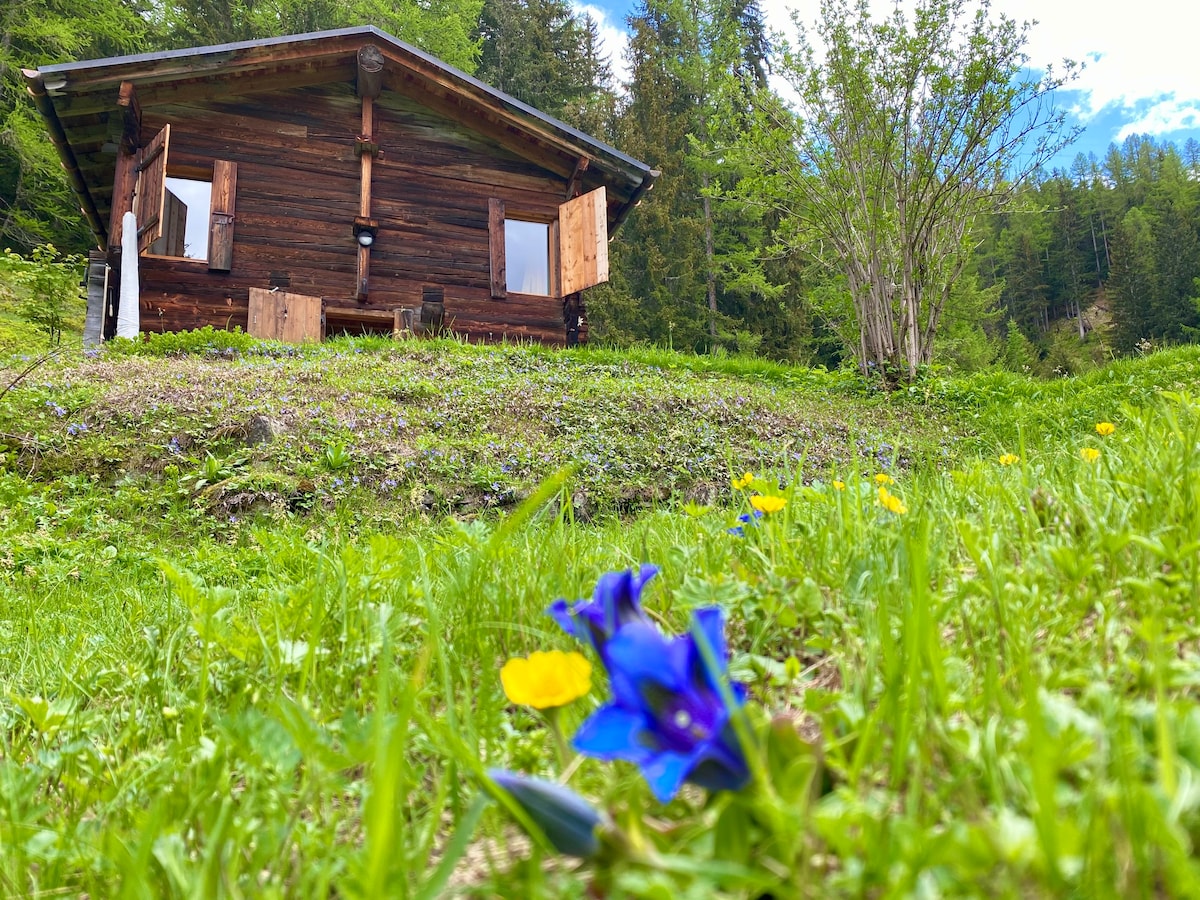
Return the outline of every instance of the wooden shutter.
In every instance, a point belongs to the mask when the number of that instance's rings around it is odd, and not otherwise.
[[[606,191],[603,186],[588,193],[572,199],[559,206],[559,243],[560,289],[564,296],[607,281],[609,276]]]
[[[169,123],[156,135],[145,148],[137,167],[137,181],[134,206],[138,228],[138,253],[143,252],[162,235],[166,187],[165,183],[170,131]]]
[[[168,188],[165,194],[162,234],[148,249],[148,253],[176,257],[184,257],[186,249],[185,236],[186,228],[187,206]]]
[[[208,271],[230,271],[232,266],[237,163],[218,159],[214,163],[210,208],[210,221],[208,245]]]
[[[490,259],[490,290],[492,298],[501,299],[507,298],[507,288],[505,238],[505,205],[503,200],[489,198],[489,216],[488,220]]]

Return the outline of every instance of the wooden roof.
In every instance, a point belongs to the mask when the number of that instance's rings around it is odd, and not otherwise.
[[[383,88],[401,93],[495,141],[506,149],[566,178],[586,168],[590,179],[599,178],[609,191],[611,234],[651,185],[658,173],[645,164],[564,123],[369,25],[330,31],[188,49],[51,65],[24,71],[26,82],[60,155],[83,210],[98,238],[106,238],[106,213],[114,175],[113,153],[123,130],[123,109],[117,103],[122,82],[133,83],[141,107],[250,93],[337,82],[355,83],[358,49],[373,44],[384,56]]]

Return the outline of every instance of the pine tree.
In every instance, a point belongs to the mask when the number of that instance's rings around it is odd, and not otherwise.
[[[481,40],[480,64],[477,73],[482,80],[545,112],[556,116],[592,93],[597,87],[593,79],[598,76],[597,60],[587,61],[589,29],[573,12],[566,0],[485,0],[479,20],[478,33]],[[589,51],[595,56],[594,43]]]
[[[1108,288],[1113,314],[1115,344],[1123,351],[1132,351],[1143,341],[1155,337],[1154,326],[1150,310],[1155,303],[1158,276],[1155,267],[1155,243],[1150,221],[1140,208],[1133,208],[1125,217],[1112,235],[1112,252],[1113,262]]]
[[[626,271],[641,273],[628,281],[646,314],[642,335],[700,349],[717,345],[738,347],[761,346],[761,339],[752,337],[748,325],[770,324],[780,290],[765,276],[762,260],[768,233],[761,211],[728,198],[728,191],[742,176],[726,149],[746,117],[752,94],[766,80],[765,35],[757,5],[737,0],[647,0],[630,21],[632,32],[629,54],[632,70],[628,101],[620,115],[621,146],[663,171],[646,209],[633,218],[614,247]],[[766,315],[755,307],[766,303]]]
[[[383,3],[373,0],[163,0],[152,5],[152,18],[158,29],[157,47],[175,49],[326,30],[366,24],[373,25],[465,71],[474,72],[478,60],[479,44],[474,32],[484,0],[399,0]]]
[[[131,4],[117,0],[91,0],[87,3],[60,2],[56,0],[30,0],[24,3],[8,3],[0,15],[0,246],[27,252],[42,243],[53,243],[61,250],[80,252],[92,244],[92,237],[79,212],[78,203],[68,185],[56,152],[46,136],[45,126],[29,99],[21,74],[22,68],[145,50],[146,23]]]

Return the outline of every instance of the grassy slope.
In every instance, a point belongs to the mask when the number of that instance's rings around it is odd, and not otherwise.
[[[449,827],[469,806],[478,761],[553,774],[552,751],[536,720],[506,704],[495,673],[506,656],[568,643],[541,614],[549,599],[587,595],[598,573],[650,560],[662,567],[647,604],[669,626],[683,627],[689,608],[717,600],[729,610],[736,670],[763,704],[798,715],[825,742],[829,791],[811,810],[795,895],[918,892],[1099,895],[1195,889],[1191,842],[1199,834],[1200,718],[1189,698],[1200,673],[1196,650],[1199,420],[1195,403],[1160,400],[1158,390],[1197,383],[1200,353],[1179,350],[1052,385],[1001,375],[923,384],[900,396],[881,396],[844,377],[738,360],[430,344],[343,343],[305,350],[271,347],[173,357],[115,354],[50,362],[0,401],[0,728],[0,886],[10,895],[59,888],[135,896],[401,896],[429,885]],[[495,846],[503,821],[491,813],[455,879],[508,896],[579,894],[578,875],[517,868]],[[729,475],[749,468],[784,486],[786,511],[740,540],[726,533],[742,502],[728,490]],[[571,784],[619,810],[648,798],[634,769],[584,763]],[[869,475],[889,471],[910,511],[899,517],[879,509]],[[272,444],[245,447],[243,425],[256,413],[281,421],[288,431]],[[664,815],[705,815],[686,797]],[[1119,425],[1105,442],[1090,430],[1099,418]],[[1094,465],[1077,456],[1083,445],[1102,449]],[[792,656],[803,674],[790,679],[779,663]],[[1009,449],[1023,458],[1009,468],[994,459]]]

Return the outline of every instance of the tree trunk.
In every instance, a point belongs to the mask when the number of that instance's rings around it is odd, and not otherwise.
[[[715,344],[717,334],[717,308],[713,229],[711,210],[711,200],[707,193],[710,181],[707,173],[702,175],[704,232],[705,248],[707,300],[709,312],[709,333]]]

